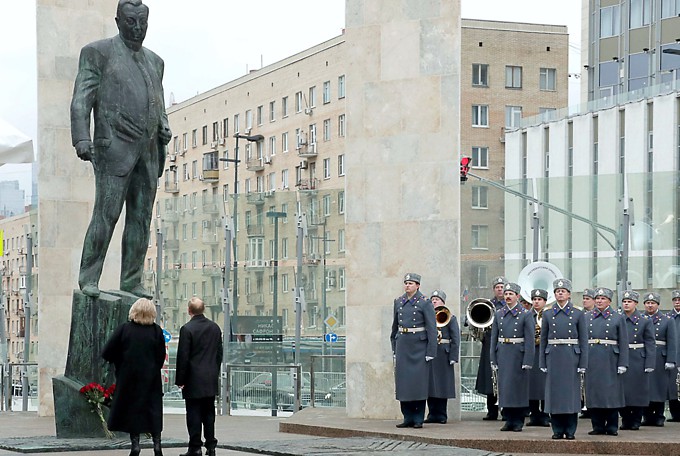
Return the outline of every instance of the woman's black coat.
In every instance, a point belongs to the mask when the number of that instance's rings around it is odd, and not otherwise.
[[[126,322],[117,328],[103,349],[102,357],[115,365],[116,385],[108,421],[109,430],[131,433],[161,433],[163,425],[163,414],[161,372],[165,359],[165,341],[161,329],[157,324],[143,325],[133,322]]]

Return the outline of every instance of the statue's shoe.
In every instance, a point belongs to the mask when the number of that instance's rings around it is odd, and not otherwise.
[[[87,296],[93,297],[97,297],[100,295],[100,291],[96,283],[91,283],[83,286],[81,288],[82,293],[86,295]]]
[[[139,297],[143,298],[152,299],[153,295],[140,284],[137,285],[131,288],[122,288],[122,291],[125,291]]]

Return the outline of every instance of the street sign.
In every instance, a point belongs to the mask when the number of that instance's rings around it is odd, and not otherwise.
[[[166,343],[168,343],[171,339],[172,338],[171,334],[168,330],[164,329],[163,330],[163,335]]]
[[[324,322],[328,327],[332,329],[336,327],[338,325],[338,321],[336,317],[333,315],[329,315],[324,321]]]
[[[325,334],[325,341],[330,343],[337,342],[338,338],[337,334],[333,333],[329,333]]]

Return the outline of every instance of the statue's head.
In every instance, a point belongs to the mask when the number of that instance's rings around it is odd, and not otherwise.
[[[144,41],[148,25],[148,18],[149,10],[147,6],[143,4],[141,0],[119,0],[116,17],[115,19],[120,35],[129,47],[138,50]]]

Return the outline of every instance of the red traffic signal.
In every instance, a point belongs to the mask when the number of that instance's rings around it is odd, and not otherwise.
[[[467,181],[467,175],[469,171],[470,168],[471,158],[465,156],[461,158],[460,163],[460,178],[461,182],[463,182]]]

